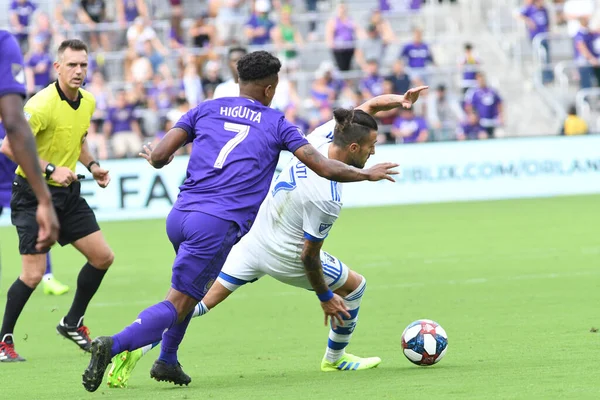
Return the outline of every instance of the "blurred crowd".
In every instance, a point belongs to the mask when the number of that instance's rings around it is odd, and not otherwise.
[[[54,50],[63,38],[77,37],[87,41],[91,50],[86,88],[96,96],[97,106],[87,138],[100,159],[136,156],[143,142],[159,140],[187,110],[208,99],[238,95],[235,66],[237,61],[245,52],[263,48],[278,55],[283,65],[276,96],[272,104],[306,132],[331,119],[334,107],[352,107],[381,94],[402,94],[411,87],[430,83],[430,71],[436,68],[436,56],[417,25],[411,28],[410,37],[400,38],[387,18],[394,13],[407,13],[416,17],[427,4],[421,0],[376,0],[367,20],[357,21],[344,3],[329,8],[332,2],[316,0],[209,0],[204,10],[194,17],[185,14],[180,0],[170,0],[169,14],[164,18],[155,18],[157,10],[144,0],[116,0],[112,17],[106,0],[61,0],[50,16],[30,0],[13,0],[10,5],[10,25],[25,54],[28,92],[30,96],[53,81]],[[504,121],[503,104],[498,91],[490,86],[480,67],[483,63],[470,43],[464,43],[462,54],[456,54],[456,66],[460,79],[460,90],[452,90],[443,81],[431,86],[428,95],[413,109],[388,111],[377,116],[381,125],[379,143],[416,143],[441,140],[474,140],[492,138]],[[331,53],[310,71],[304,64],[313,43],[324,43]],[[295,77],[299,74],[311,74],[309,96],[300,96]],[[116,76],[108,70],[106,58],[111,54],[120,54],[120,75]],[[308,31],[302,32],[294,21],[296,12],[308,16]],[[525,14],[536,24],[540,21],[535,13]],[[398,54],[387,55],[393,43],[399,50]],[[166,33],[159,32],[166,23]]]
[[[600,86],[600,2],[595,0],[555,0],[551,1],[537,0],[524,0],[522,7],[517,13],[517,17],[523,21],[531,42],[537,37],[543,50],[542,59],[544,66],[542,73],[542,82],[547,85],[555,82],[554,68],[561,59],[555,59],[552,55],[552,47],[561,45],[558,40],[551,46],[553,33],[557,39],[564,35],[568,36],[572,45],[572,56],[571,60],[576,67],[568,77],[570,81],[578,82],[579,89],[586,89]],[[561,127],[561,134],[569,135],[586,134],[590,131],[585,120],[578,116],[574,102],[568,108],[567,117]]]

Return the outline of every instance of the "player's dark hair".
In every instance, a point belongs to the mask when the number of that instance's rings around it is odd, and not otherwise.
[[[575,105],[573,104],[571,104],[568,109],[568,114],[571,115],[577,115],[577,109]]]
[[[237,53],[241,53],[245,56],[248,52],[246,48],[245,47],[237,46],[233,46],[235,47],[230,47],[228,51],[228,58],[230,58],[232,54]]]
[[[67,48],[77,51],[84,51],[87,53],[89,53],[87,45],[82,41],[78,39],[67,39],[69,40],[64,40],[60,45],[58,49],[58,54],[59,58],[64,52]]]
[[[334,131],[334,136],[333,143],[340,147],[345,147],[353,143],[362,143],[373,130],[377,131],[378,127],[377,123],[372,116],[361,110],[339,108],[334,110],[333,114],[336,121],[336,125]]]
[[[278,58],[275,57],[271,54],[265,51],[257,51],[244,55],[238,62],[237,67],[239,78],[241,82],[248,82],[257,81],[277,75],[281,68],[281,63]]]

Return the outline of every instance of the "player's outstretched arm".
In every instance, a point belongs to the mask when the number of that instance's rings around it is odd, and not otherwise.
[[[401,107],[409,109],[417,101],[421,92],[428,89],[428,86],[419,86],[408,90],[404,95],[400,95],[390,94],[377,96],[369,100],[357,107],[359,109],[371,115],[374,115],[381,111],[385,111]]]
[[[59,223],[52,202],[50,193],[42,174],[34,137],[30,127],[23,114],[23,101],[20,94],[8,94],[0,97],[0,115],[6,131],[8,141],[11,145],[12,151],[11,155],[15,162],[21,166],[38,201],[38,207],[36,216],[39,227],[37,244],[38,250],[50,247],[56,242],[59,232]]]
[[[341,182],[354,182],[367,180],[372,181],[377,181],[385,179],[395,182],[392,176],[399,173],[392,168],[396,168],[399,164],[391,163],[380,163],[368,169],[359,169],[351,166],[339,161],[326,158],[316,149],[310,144],[306,144],[294,152],[295,156],[308,167],[320,176],[330,180]]]
[[[334,329],[335,329],[338,323],[343,327],[343,316],[350,319],[351,317],[343,300],[340,296],[333,293],[329,288],[324,278],[320,256],[320,250],[324,241],[312,241],[305,238],[303,249],[301,255],[301,259],[304,266],[306,276],[320,301],[324,312],[324,320],[326,326],[329,318]]]
[[[188,135],[186,131],[180,128],[172,128],[153,149],[150,143],[144,146],[144,151],[138,154],[144,158],[155,168],[159,169],[168,164],[173,160],[175,152],[184,145],[185,145],[188,139]]]

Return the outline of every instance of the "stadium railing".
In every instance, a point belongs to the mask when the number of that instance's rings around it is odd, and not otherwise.
[[[580,89],[575,96],[575,103],[578,116],[579,116],[588,122],[590,131],[595,133],[600,131],[600,110],[598,106],[598,99],[600,99],[600,88],[596,87],[594,88]]]

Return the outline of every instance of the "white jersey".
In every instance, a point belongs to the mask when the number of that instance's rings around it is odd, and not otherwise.
[[[318,146],[325,142],[329,142],[333,140],[334,130],[336,123],[334,118],[328,122],[321,125],[313,130],[307,137],[313,146]]]
[[[269,193],[263,202],[251,230],[246,236],[250,236],[249,240],[260,246],[273,255],[294,262],[300,262],[300,256],[305,239],[316,241],[321,241],[325,239],[342,208],[342,187],[340,183],[328,180],[319,176],[294,157],[284,168],[272,185]],[[327,158],[330,143],[319,138],[320,143],[315,147]]]
[[[232,291],[243,284],[255,281],[266,274],[284,283],[311,290],[311,285],[306,276],[301,258],[301,254],[305,240],[320,241],[325,239],[338,217],[342,207],[342,185],[319,176],[294,157],[285,166],[280,174],[273,182],[269,193],[262,203],[252,228],[230,252],[219,276],[219,282]],[[325,281],[331,290],[336,290],[346,282],[350,269],[337,258],[321,250],[320,257]],[[333,135],[335,121],[331,121],[318,128],[308,136],[308,141],[327,158]]]

